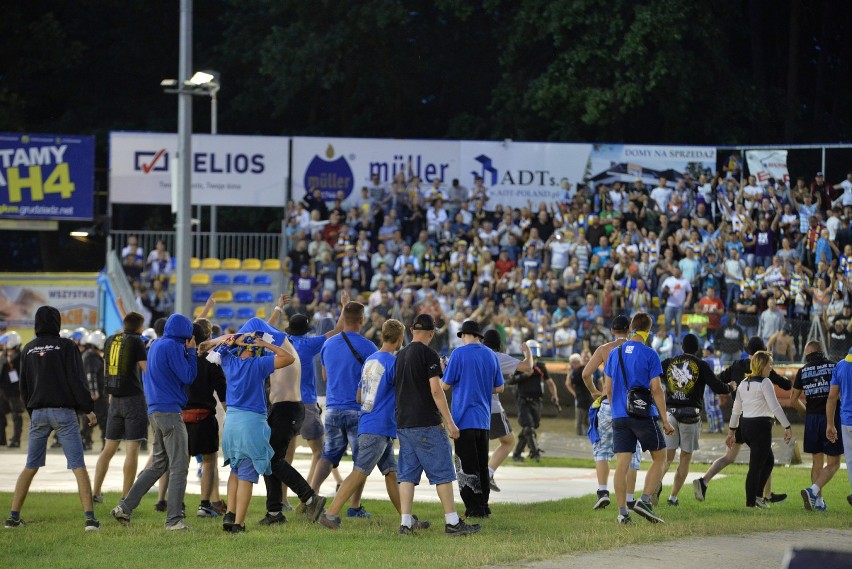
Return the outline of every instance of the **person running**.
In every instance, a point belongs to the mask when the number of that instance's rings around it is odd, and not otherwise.
[[[494,480],[494,475],[497,469],[505,460],[514,448],[515,440],[510,424],[500,401],[499,394],[493,392],[491,402],[491,413],[489,433],[489,440],[499,440],[499,445],[492,453],[488,464],[489,476],[489,484],[491,491],[501,492]],[[529,347],[525,342],[520,345],[525,359],[522,361],[503,352],[500,334],[496,329],[490,329],[485,331],[482,343],[496,354],[505,381],[516,373],[525,374],[531,373],[534,360]]]
[[[667,501],[669,506],[679,506],[678,495],[687,477],[693,453],[699,449],[699,439],[701,431],[701,422],[700,413],[704,397],[705,385],[717,394],[730,394],[736,383],[724,384],[718,380],[707,362],[699,358],[700,343],[698,337],[691,333],[686,334],[682,342],[683,354],[664,360],[661,365],[664,371],[663,381],[670,424],[674,430],[673,435],[666,435],[666,461],[663,476],[667,472],[673,462],[678,449],[680,449],[680,459],[674,478],[671,494]]]
[[[827,420],[826,437],[831,442],[842,442],[843,446],[850,486],[852,488],[852,349],[850,349],[848,355],[836,365],[832,374],[829,396],[826,405],[826,416]],[[834,417],[839,403],[841,428],[839,429],[827,418]],[[848,494],[847,500],[852,507],[852,494]]]
[[[457,335],[464,345],[454,350],[447,364],[442,380],[442,388],[453,393],[451,408],[453,419],[461,432],[455,442],[456,468],[459,479],[460,494],[466,507],[465,517],[488,517],[491,512],[488,504],[490,493],[488,464],[490,415],[492,393],[501,393],[504,389],[504,381],[496,355],[481,343],[483,336],[478,322],[470,320],[464,322]]]
[[[86,385],[80,351],[72,340],[60,338],[61,318],[59,311],[51,306],[42,306],[37,309],[34,320],[36,338],[22,348],[19,370],[20,393],[30,417],[29,437],[26,465],[17,480],[10,513],[5,523],[5,528],[17,528],[27,524],[19,517],[31,484],[40,467],[45,465],[48,438],[54,431],[66,457],[67,465],[76,478],[80,500],[84,511],[86,531],[97,531],[101,525],[94,515],[91,484],[84,460],[83,442],[79,430],[77,412],[82,412],[93,427],[96,423],[93,401]]]
[[[605,392],[612,405],[613,427],[613,449],[616,454],[616,470],[614,483],[619,511],[618,524],[632,524],[626,501],[626,483],[628,467],[637,443],[651,453],[652,463],[646,476],[644,489],[641,499],[637,500],[632,510],[652,523],[664,522],[653,510],[651,503],[651,494],[657,492],[661,481],[665,464],[665,441],[662,433],[670,435],[675,432],[667,420],[665,397],[661,384],[662,367],[659,358],[654,350],[645,345],[650,334],[651,318],[647,313],[634,314],[631,324],[633,337],[609,354],[605,368]],[[631,411],[627,403],[634,398],[631,394],[637,388],[644,390],[651,400],[645,399],[644,404],[651,407],[640,417],[638,411]],[[662,432],[659,426],[662,420]]]
[[[713,477],[727,466],[735,461],[743,443],[739,429],[735,434],[734,444],[727,446],[726,454],[714,461],[703,476],[693,481],[693,489],[696,500],[705,501],[708,486]],[[724,383],[729,384],[733,381],[736,385],[734,389],[734,398],[740,384],[750,372],[750,358],[745,358],[736,361],[723,371],[719,378]],[[771,475],[763,494],[764,499],[770,503],[780,503],[787,499],[787,493],[772,493],[771,488]],[[768,377],[772,383],[785,390],[791,389],[793,383],[772,369]],[[761,337],[755,336],[749,339],[746,349],[747,353],[751,355],[759,351],[765,350],[765,345]]]
[[[136,478],[140,445],[148,437],[148,423],[147,408],[142,379],[147,367],[147,353],[144,340],[140,336],[144,326],[144,316],[137,312],[128,312],[123,319],[123,332],[107,337],[104,346],[105,362],[104,389],[109,401],[104,448],[97,459],[93,489],[95,503],[103,502],[102,486],[111,461],[123,441],[125,454],[123,473],[122,498],[126,497]]]
[[[521,431],[518,437],[518,442],[513,453],[513,461],[522,462],[524,448],[529,446],[529,457],[536,462],[540,462],[540,458],[543,451],[539,448],[536,432],[540,424],[544,391],[543,386],[547,386],[551,402],[558,406],[558,400],[555,382],[550,376],[544,363],[540,361],[535,361],[531,372],[525,375],[515,376],[517,387],[518,422],[521,427]],[[534,340],[528,340],[527,345],[534,358],[541,355],[540,344]]]
[[[394,377],[397,431],[399,443],[398,475],[401,519],[400,536],[415,533],[412,509],[415,487],[419,484],[424,471],[430,484],[435,486],[444,511],[445,521],[445,535],[460,536],[480,532],[481,526],[477,524],[468,524],[457,515],[452,482],[457,480],[448,437],[455,440],[459,437],[459,430],[452,417],[441,382],[442,366],[438,354],[428,346],[435,336],[435,324],[432,316],[425,313],[417,316],[411,325],[412,342],[398,353]]]
[[[345,503],[358,487],[362,486],[377,465],[384,477],[388,495],[395,508],[400,512],[400,496],[397,478],[397,466],[394,454],[394,441],[396,434],[394,377],[396,360],[394,353],[401,347],[404,337],[404,325],[396,319],[389,319],[382,324],[382,348],[366,359],[358,392],[358,400],[361,404],[361,415],[359,419],[358,439],[359,455],[351,473],[344,481],[326,512],[320,518],[320,523],[330,529],[339,529],[341,525],[340,512]],[[430,525],[428,521],[420,521],[413,515],[411,530],[427,529]],[[400,528],[403,535],[409,530]]]
[[[593,445],[593,455],[598,484],[597,497],[593,509],[605,509],[611,502],[610,493],[608,489],[608,482],[610,470],[610,462],[615,455],[613,451],[612,411],[610,401],[602,390],[604,386],[595,384],[594,375],[607,361],[609,354],[627,341],[630,328],[630,321],[625,315],[618,315],[612,320],[611,331],[616,340],[598,347],[582,371],[583,382],[595,400],[590,409],[590,424],[596,429],[591,429],[590,440]],[[632,510],[635,500],[634,496],[637,474],[641,464],[642,449],[638,442],[631,458],[627,475],[626,498],[628,509]],[[592,440],[591,433],[596,433],[597,437]],[[654,494],[653,500],[659,495]]]
[[[187,432],[181,411],[187,400],[185,388],[193,382],[197,374],[197,355],[192,323],[187,317],[174,313],[166,322],[164,336],[153,343],[148,354],[148,363],[143,378],[143,383],[149,419],[154,432],[153,463],[141,473],[126,495],[110,513],[122,525],[130,525],[133,510],[140,504],[143,497],[164,473],[169,472],[168,502],[165,529],[172,531],[187,530],[188,526],[184,522],[183,498],[185,493],[188,465],[188,447]]]
[[[804,346],[805,365],[797,371],[791,395],[793,403],[800,411],[805,413],[804,451],[812,455],[811,480],[813,485],[801,491],[805,509],[811,511],[826,511],[827,507],[821,492],[840,468],[840,458],[843,453],[843,447],[841,441],[831,442],[826,438],[826,405],[835,364],[826,358],[818,341],[810,341]],[[836,410],[833,423],[835,428],[839,428],[840,422],[839,410]],[[804,391],[805,397],[804,403],[799,399]]]
[[[768,377],[773,365],[772,355],[766,351],[757,351],[751,358],[749,375],[739,387],[729,423],[729,433],[725,440],[728,447],[735,445],[737,429],[741,430],[742,441],[750,446],[749,465],[745,484],[746,506],[750,508],[769,509],[770,503],[761,496],[774,466],[774,456],[771,448],[773,417],[785,426],[784,442],[789,443],[792,436],[791,425],[777,399],[773,385]]]

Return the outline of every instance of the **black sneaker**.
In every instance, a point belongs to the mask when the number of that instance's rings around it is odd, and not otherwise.
[[[515,462],[524,462],[525,458],[521,455],[513,455],[511,459]]]
[[[597,500],[593,507],[594,510],[601,509],[605,509],[611,503],[610,496],[608,490],[597,490]]]
[[[92,518],[90,519],[86,519],[85,524],[85,531],[96,531],[100,529],[100,522],[96,519]]]
[[[18,441],[10,441],[8,444],[8,448],[20,448],[20,442]]]
[[[663,519],[655,514],[651,505],[646,503],[639,499],[634,506],[633,511],[647,520],[652,523],[664,523]]]
[[[223,522],[222,526],[224,531],[230,531],[231,527],[235,524],[235,513],[231,512],[226,512],[223,517]]]
[[[635,500],[628,500],[630,501],[626,501],[626,505],[628,509],[628,510],[632,511],[637,501]]]
[[[415,531],[413,527],[409,527],[404,525],[400,525],[398,532],[399,537],[400,536],[406,536],[415,535]]]
[[[694,495],[697,501],[701,502],[705,500],[707,488],[707,485],[702,477],[695,480],[693,482]]]
[[[770,493],[770,496],[764,498],[764,501],[771,503],[779,503],[784,502],[788,498],[788,494],[784,493],[777,494],[773,493]]]
[[[10,517],[5,520],[5,528],[10,528],[25,527],[26,523],[20,518],[16,519]]]
[[[228,531],[231,533],[242,533],[246,531],[246,527],[245,524],[239,525],[241,524],[233,524]]]
[[[309,504],[305,504],[305,510],[304,512],[307,518],[311,523],[315,523],[323,512],[326,501],[326,497],[315,494]]]
[[[258,522],[260,526],[269,526],[282,524],[286,523],[286,518],[281,511],[274,514],[267,512],[263,519]]]
[[[629,514],[623,515],[619,514],[617,518],[618,524],[621,525],[632,525],[633,523],[632,519]]]
[[[491,491],[497,492],[501,491],[499,487],[495,483],[493,475],[489,475],[489,484]]]
[[[659,498],[663,490],[663,485],[661,481],[657,490],[654,494],[651,495],[651,505],[655,507],[659,504]]]
[[[679,500],[675,497],[669,497],[667,500],[667,504],[670,506],[679,506]]]
[[[847,496],[847,501],[851,507],[852,505],[852,494],[851,494]]]
[[[167,501],[163,500],[157,502],[154,506],[155,511],[160,512],[166,512],[167,510]]]
[[[411,517],[413,518],[412,530],[423,530],[427,529],[431,527],[431,523],[427,520],[420,521],[415,514]]]
[[[479,532],[482,527],[478,524],[466,524],[465,521],[460,519],[458,523],[454,525],[446,524],[445,527],[445,534],[449,536],[460,536],[473,534]]]

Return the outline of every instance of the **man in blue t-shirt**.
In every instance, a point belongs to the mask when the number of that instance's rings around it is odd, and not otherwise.
[[[850,484],[852,487],[852,348],[848,355],[836,365],[832,374],[831,384],[828,399],[826,403],[826,436],[832,443],[842,439]],[[841,433],[838,432],[833,420],[837,408],[838,400],[840,404],[840,415]],[[852,506],[852,494],[847,496],[847,500]]]
[[[632,337],[618,348],[611,351],[604,367],[605,381],[604,391],[611,403],[613,423],[613,449],[616,455],[616,468],[614,483],[619,511],[618,522],[622,524],[632,523],[626,503],[626,479],[631,457],[638,441],[644,450],[651,452],[652,464],[648,471],[642,496],[633,507],[633,511],[653,523],[664,521],[654,513],[651,504],[651,493],[657,492],[665,468],[666,444],[659,423],[661,419],[664,433],[670,435],[675,432],[667,420],[665,397],[661,384],[662,367],[659,358],[654,350],[645,345],[650,334],[651,319],[648,314],[640,312],[633,316],[631,323]],[[654,399],[648,417],[631,416],[627,410],[628,391],[635,388],[648,389]]]
[[[337,467],[346,450],[347,444],[351,447],[353,460],[358,460],[358,426],[360,406],[357,400],[357,392],[365,359],[377,351],[376,345],[358,333],[364,324],[364,306],[357,302],[348,302],[343,311],[343,329],[341,333],[327,340],[321,350],[320,355],[327,383],[326,396],[326,418],[325,422],[326,436],[321,457],[311,480],[311,486],[316,493],[333,468]],[[370,517],[359,502],[363,488],[362,484],[353,494],[346,517]]]
[[[397,482],[397,465],[394,453],[394,440],[397,436],[395,415],[396,403],[394,380],[396,359],[394,353],[401,347],[404,337],[404,325],[394,318],[384,322],[381,332],[382,348],[366,359],[358,389],[358,399],[361,404],[361,413],[358,430],[358,458],[350,475],[344,480],[333,501],[319,520],[321,524],[330,529],[340,529],[341,522],[339,514],[344,504],[365,481],[377,465],[384,477],[389,497],[394,505],[399,506],[399,488]],[[413,527],[404,529],[400,528],[401,533],[408,533],[414,530],[428,528],[430,523],[417,521],[415,516]]]
[[[452,353],[442,378],[442,388],[446,391],[452,390],[451,416],[459,429],[459,438],[455,440],[456,463],[460,493],[466,507],[465,517],[488,517],[490,513],[488,503],[490,491],[488,464],[490,418],[492,393],[501,393],[504,389],[504,381],[497,358],[493,351],[482,344],[483,334],[477,321],[468,320],[463,323],[461,329],[457,334],[464,344]]]

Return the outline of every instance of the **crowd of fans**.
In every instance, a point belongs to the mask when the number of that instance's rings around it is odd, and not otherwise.
[[[286,233],[290,247],[284,269],[290,277],[294,300],[287,313],[305,313],[316,321],[333,318],[343,289],[369,306],[370,315],[363,333],[379,344],[381,325],[388,317],[410,323],[417,314],[430,313],[441,326],[433,347],[446,352],[457,347],[456,332],[467,318],[502,331],[509,353],[521,353],[521,342],[533,338],[541,344],[543,356],[566,358],[573,353],[591,352],[609,339],[608,327],[614,315],[649,312],[659,320],[652,343],[662,359],[676,353],[684,333],[696,332],[723,361],[739,358],[744,342],[754,334],[763,337],[779,362],[797,360],[809,335],[823,340],[831,355],[845,354],[852,342],[851,292],[852,249],[852,171],[837,185],[828,184],[820,171],[809,185],[803,177],[788,185],[772,178],[765,183],[724,172],[694,179],[687,175],[677,180],[660,179],[656,188],[641,182],[573,186],[564,181],[559,202],[512,209],[489,201],[489,192],[480,178],[468,189],[455,180],[444,186],[439,179],[430,184],[400,174],[388,185],[375,176],[345,208],[343,192],[329,204],[317,187],[288,205]]]

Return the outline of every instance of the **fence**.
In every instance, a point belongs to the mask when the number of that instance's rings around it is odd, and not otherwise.
[[[286,243],[282,235],[278,233],[221,233],[213,234],[209,232],[192,232],[192,256],[202,259],[210,256],[212,240],[216,239],[218,258],[237,258],[280,259],[286,252]],[[139,246],[143,248],[146,255],[155,248],[158,241],[163,241],[167,250],[172,254],[175,250],[175,231],[144,231],[112,230],[113,247],[119,252],[126,246],[128,238],[132,235],[137,237]]]

